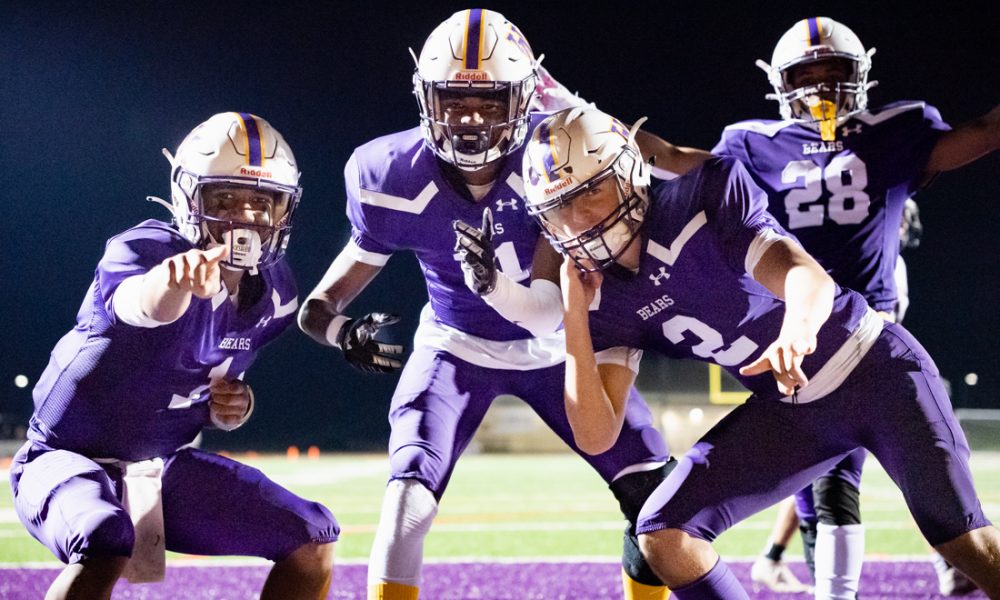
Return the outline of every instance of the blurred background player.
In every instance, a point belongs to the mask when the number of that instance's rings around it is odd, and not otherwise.
[[[162,580],[166,550],[201,555],[251,555],[275,561],[262,590],[262,598],[323,598],[329,586],[339,526],[325,506],[298,497],[266,478],[260,471],[221,456],[186,447],[207,425],[229,431],[244,424],[253,410],[254,395],[242,378],[261,348],[291,325],[297,305],[295,280],[284,258],[292,218],[301,193],[298,169],[290,147],[266,121],[252,114],[231,112],[214,115],[188,135],[170,160],[173,224],[149,219],[109,240],[79,312],[76,327],[59,341],[34,391],[35,406],[27,442],[16,455],[10,470],[15,510],[29,532],[68,565],[49,588],[46,598],[109,598],[116,580],[123,575],[135,582]]]
[[[507,393],[521,398],[577,453],[563,405],[564,339],[556,330],[562,311],[557,309],[554,323],[528,310],[515,326],[496,313],[484,300],[496,286],[528,279],[536,246],[557,266],[558,262],[525,209],[520,171],[523,142],[541,116],[528,114],[537,83],[536,60],[522,33],[499,13],[481,9],[458,11],[432,32],[419,55],[413,81],[421,116],[420,127],[383,137],[357,148],[345,167],[348,216],[353,226],[351,239],[305,302],[299,316],[300,327],[319,343],[340,348],[350,363],[367,372],[393,372],[402,367],[402,346],[379,341],[378,330],[398,319],[383,312],[352,319],[343,313],[396,251],[414,251],[425,277],[429,299],[414,339],[414,347],[390,403],[390,475],[369,563],[368,598],[393,600],[418,597],[424,542],[455,466],[495,397]],[[668,593],[641,558],[633,528],[639,508],[673,463],[644,401],[632,391],[625,430],[615,446],[598,456],[583,455],[611,488],[629,522],[623,553],[624,586],[627,598],[662,598]],[[482,224],[496,244],[487,269],[472,269],[468,249],[456,245],[455,220]],[[552,281],[534,280],[531,288],[558,301],[558,286]]]
[[[802,583],[783,560],[784,553],[796,531],[802,531],[803,545],[806,560],[811,572],[814,571],[812,553],[814,549],[816,521],[811,501],[807,507],[798,507],[796,502],[802,498],[794,495],[780,503],[774,524],[763,553],[751,565],[750,580],[777,592],[789,593],[812,592],[810,586]],[[812,543],[808,541],[811,537]]]
[[[692,447],[643,507],[638,524],[641,549],[657,573],[680,600],[748,597],[710,544],[724,530],[802,487],[860,446],[873,452],[900,488],[924,537],[994,598],[1000,597],[1000,534],[984,516],[968,467],[968,447],[931,359],[906,330],[879,317],[858,293],[839,287],[766,211],[767,198],[737,161],[722,157],[650,192],[648,171],[632,139],[621,134],[614,118],[595,110],[575,109],[559,112],[539,124],[525,153],[524,174],[528,204],[552,242],[568,259],[561,270],[567,351],[566,408],[579,446],[595,452],[614,443],[622,424],[625,395],[635,378],[643,349],[719,364],[754,393]]]

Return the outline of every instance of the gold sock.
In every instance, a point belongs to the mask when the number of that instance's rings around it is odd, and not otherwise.
[[[666,600],[670,594],[670,590],[664,585],[654,586],[641,583],[634,580],[622,568],[622,579],[624,595],[624,600]]]
[[[402,584],[390,582],[380,582],[368,584],[368,591],[367,600],[418,600],[419,588]]]

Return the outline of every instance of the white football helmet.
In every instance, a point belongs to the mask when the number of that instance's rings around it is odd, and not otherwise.
[[[630,131],[621,121],[591,106],[565,109],[548,117],[536,127],[523,156],[523,177],[529,214],[536,218],[552,244],[560,253],[573,259],[582,271],[598,271],[611,266],[636,238],[649,206],[650,166],[644,162],[634,138],[642,119]],[[594,202],[587,192],[613,178],[619,202],[605,215],[595,215],[601,219],[582,230],[576,215],[578,211],[586,212],[586,202]]]
[[[229,256],[223,264],[253,272],[276,261],[284,254],[289,240],[292,218],[301,195],[300,176],[293,153],[281,135],[266,120],[248,113],[228,112],[215,115],[194,129],[182,142],[173,156],[164,148],[163,153],[171,163],[171,210],[181,233],[200,249],[226,243],[230,246]],[[275,199],[269,208],[268,222],[264,224],[231,221],[213,216],[206,211],[202,193],[204,186],[214,184],[243,187],[274,193]],[[212,230],[226,232],[218,240]]]
[[[531,49],[521,32],[500,13],[483,9],[471,9],[457,12],[435,29],[427,39],[420,54],[413,79],[414,91],[419,103],[421,124],[426,144],[439,158],[463,170],[476,170],[516,150],[525,140],[529,120],[528,111],[537,82],[536,61]],[[442,103],[470,96],[502,103],[504,116],[494,122],[470,123],[447,123]]]
[[[875,48],[866,50],[860,40],[849,27],[826,17],[815,17],[799,21],[781,37],[774,49],[770,65],[760,59],[756,64],[767,73],[775,92],[765,97],[778,101],[782,118],[795,120],[819,128],[825,139],[834,139],[836,128],[852,116],[867,108],[867,91],[878,83],[867,81]],[[804,64],[829,59],[842,59],[850,66],[847,81],[836,83],[822,83],[795,88],[791,79],[793,68]]]

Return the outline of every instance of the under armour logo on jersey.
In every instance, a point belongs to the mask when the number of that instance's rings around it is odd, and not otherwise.
[[[273,315],[265,315],[260,319],[256,325],[257,328],[262,328],[267,326],[271,319],[272,319]]]
[[[495,212],[502,212],[505,207],[509,207],[513,210],[519,210],[518,206],[517,199],[512,199],[506,202],[501,199],[496,201],[497,208]]]
[[[841,133],[841,137],[846,137],[853,133],[860,133],[862,130],[862,125],[859,123],[852,128],[846,126],[842,128]]]
[[[658,273],[649,275],[649,279],[654,282],[657,287],[661,285],[660,279],[669,279],[670,275],[666,270],[665,267],[661,266]]]

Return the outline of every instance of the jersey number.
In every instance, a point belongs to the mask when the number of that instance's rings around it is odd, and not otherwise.
[[[677,315],[665,322],[662,326],[663,335],[672,343],[679,344],[684,341],[684,333],[689,332],[701,340],[691,348],[692,353],[699,357],[711,359],[721,366],[735,366],[747,359],[758,347],[756,343],[744,336],[727,345],[718,331],[695,318],[683,315]]]
[[[530,276],[530,271],[525,271],[519,262],[513,242],[504,242],[495,248],[495,255],[500,266],[500,270],[512,280],[516,282],[520,282]]]
[[[204,392],[210,388],[212,381],[224,379],[233,361],[233,357],[227,357],[223,362],[213,368],[209,374],[209,382],[199,386],[194,389],[185,396],[174,394],[167,409],[183,409],[190,408],[193,404]]]
[[[782,183],[791,184],[803,179],[806,187],[790,190],[785,199],[785,206],[788,216],[788,229],[822,226],[826,211],[831,220],[840,225],[861,223],[869,214],[870,199],[864,188],[868,185],[866,164],[853,153],[835,156],[825,168],[809,160],[791,161],[782,172]],[[824,183],[829,196],[826,208],[821,203],[811,204],[822,198]]]

